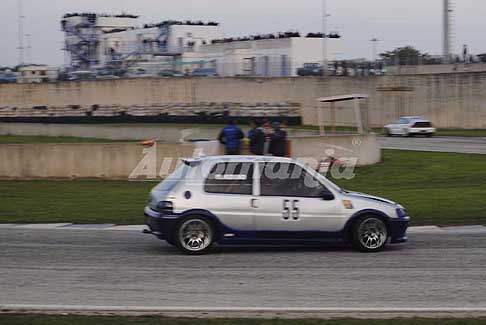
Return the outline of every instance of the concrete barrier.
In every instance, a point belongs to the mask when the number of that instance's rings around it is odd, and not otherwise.
[[[96,138],[114,140],[155,140],[166,143],[177,143],[184,140],[201,139],[207,139],[212,140],[217,138],[221,128],[216,126],[190,126],[166,124],[160,125],[133,125],[127,124],[123,125],[97,124],[93,125],[65,124],[49,124],[27,123],[0,123],[0,135],[38,136],[67,137]],[[291,136],[296,135],[315,134],[315,132],[306,130],[290,129],[288,134]],[[249,126],[241,126],[242,130],[247,134],[249,129]]]
[[[381,151],[380,146],[375,135],[330,135],[326,136],[299,136],[291,138],[292,158],[313,158],[319,162],[328,157],[332,157],[340,160],[354,162],[359,166],[371,165],[381,162]]]
[[[144,147],[135,143],[115,143],[111,144],[22,144],[0,145],[0,178],[7,179],[31,179],[44,178],[66,179],[82,178],[119,179],[127,179],[148,153]],[[146,164],[146,173],[159,173],[160,167],[164,158],[174,157],[172,168],[180,157],[192,157],[197,146],[193,144],[187,143],[185,144],[157,144],[156,149],[156,165],[151,166],[151,161]]]
[[[87,106],[98,105],[117,105],[121,106],[142,105],[152,105],[176,103],[223,103],[228,102],[251,103],[286,102],[298,103],[302,108],[302,116],[305,124],[317,124],[316,98],[353,93],[367,93],[371,95],[369,120],[373,126],[382,126],[402,116],[411,115],[421,115],[432,120],[436,126],[444,128],[486,128],[486,72],[472,73],[433,74],[372,77],[298,78],[179,78],[112,80],[89,82],[69,82],[46,84],[4,84],[0,85],[0,107],[13,106],[19,107],[52,106],[63,107],[71,105]],[[353,120],[350,111],[338,117],[338,122],[345,124]]]
[[[181,158],[203,155],[212,156],[222,154],[223,149],[217,141],[191,143],[160,143],[152,147],[144,147],[136,143],[84,144],[6,144],[0,145],[0,179],[79,179],[88,178],[111,179],[131,179],[162,178],[168,175],[179,163]],[[293,158],[312,158],[316,163],[328,156],[340,159],[355,159],[358,165],[374,164],[380,161],[380,149],[374,135],[364,136],[338,135],[340,136],[301,136],[291,137]]]

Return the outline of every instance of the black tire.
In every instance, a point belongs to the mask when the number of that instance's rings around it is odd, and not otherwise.
[[[387,137],[392,137],[392,134],[391,134],[389,129],[387,128],[385,128],[384,132]]]
[[[352,230],[351,239],[353,247],[357,250],[361,252],[368,253],[378,252],[382,250],[386,245],[388,241],[388,228],[385,222],[380,218],[373,215],[368,215],[359,218],[353,225]],[[369,233],[369,235],[364,235],[366,229],[373,228],[373,225],[376,225],[376,233]],[[376,235],[380,238],[373,239]],[[379,231],[381,234],[377,235]]]
[[[168,239],[166,241],[169,245],[173,246],[177,246],[176,245],[173,241],[174,240]]]
[[[432,133],[430,133],[425,136],[429,138],[430,138],[434,136],[434,134]]]
[[[211,221],[204,217],[200,216],[190,216],[180,221],[176,227],[172,239],[176,247],[183,253],[187,255],[203,255],[208,253],[212,250],[216,237],[215,229]],[[188,237],[186,236],[192,233],[192,237]]]

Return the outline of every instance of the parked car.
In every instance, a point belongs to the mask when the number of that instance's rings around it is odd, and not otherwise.
[[[217,77],[218,75],[217,70],[213,68],[196,68],[198,69],[194,69],[192,73],[192,76],[201,77]]]
[[[11,72],[0,72],[0,83],[16,83],[17,81],[17,76],[15,73]]]
[[[421,117],[414,116],[412,117],[403,117],[396,121],[392,123],[385,126],[384,128],[386,136],[391,136],[398,135],[407,137],[411,136],[420,135],[424,135],[428,137],[432,136],[436,133],[436,129],[433,125],[431,121]]]
[[[85,71],[80,70],[78,71],[73,71],[68,73],[68,80],[71,81],[80,81],[95,80],[96,78],[96,73],[87,70]]]
[[[326,243],[338,243],[351,244],[358,250],[364,252],[375,252],[381,250],[388,243],[399,243],[407,241],[406,233],[410,218],[402,206],[389,200],[365,194],[345,191],[308,166],[287,158],[244,156],[221,156],[185,160],[176,171],[151,191],[149,202],[145,210],[147,228],[143,231],[178,247],[185,254],[203,254],[209,252],[214,244],[227,245],[318,245]]]
[[[315,63],[305,63],[302,68],[297,69],[297,74],[300,76],[323,76],[323,68],[321,64]]]
[[[137,69],[130,71],[127,73],[127,77],[132,78],[153,78],[157,77],[157,74],[146,69],[141,68],[137,68]]]
[[[184,74],[180,72],[175,70],[171,70],[167,69],[168,70],[162,70],[157,74],[161,77],[182,77],[186,76]]]

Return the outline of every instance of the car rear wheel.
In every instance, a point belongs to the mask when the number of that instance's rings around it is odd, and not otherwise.
[[[388,240],[388,230],[386,225],[384,221],[374,216],[367,216],[359,219],[353,226],[352,241],[354,248],[362,252],[378,252],[384,248]]]
[[[392,135],[391,131],[389,130],[391,129],[385,128],[385,132],[384,132],[387,137],[391,137]]]
[[[184,219],[177,228],[174,240],[176,246],[184,253],[190,255],[200,255],[208,253],[212,248],[214,241],[214,231],[210,222],[204,218],[195,216]]]

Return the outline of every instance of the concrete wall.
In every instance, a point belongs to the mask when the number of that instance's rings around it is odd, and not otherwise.
[[[446,128],[486,128],[486,73],[457,73],[451,74],[417,75],[356,78],[340,77],[324,79],[320,78],[183,78],[161,79],[136,79],[87,82],[73,82],[32,85],[0,85],[0,107],[9,106],[30,107],[34,106],[101,105],[152,105],[164,103],[237,102],[276,102],[283,101],[301,103],[303,119],[306,124],[315,124],[317,120],[315,99],[319,97],[359,92],[369,93],[372,97],[371,102],[370,119],[373,126],[381,126],[401,116],[408,115],[420,115],[432,119],[436,126]],[[347,109],[337,118],[344,123],[349,123],[352,119],[352,109]]]
[[[149,148],[133,143],[85,144],[10,144],[0,145],[0,179],[67,179],[90,178],[113,179],[154,179],[166,177],[174,169],[181,158],[197,156],[201,154],[212,156],[222,154],[223,148],[215,141],[196,143],[162,144]],[[326,137],[312,136],[291,137],[292,145],[292,157],[310,159],[316,164],[328,156],[344,159],[357,159],[357,165],[375,164],[381,160],[379,146],[374,136],[330,136]]]
[[[112,144],[42,144],[0,145],[0,178],[7,179],[66,178],[91,178],[114,179],[127,179],[143,159],[146,154],[143,147],[137,144],[125,143],[116,143]],[[146,164],[147,169],[153,169],[158,176],[164,157],[174,157],[174,161],[181,157],[192,157],[196,146],[192,144],[158,144],[156,152],[157,158],[156,165]],[[148,170],[149,174],[154,171]]]
[[[327,157],[332,157],[346,161],[355,161],[358,166],[362,166],[375,164],[381,161],[381,151],[380,146],[375,135],[334,135],[330,136],[302,136],[292,137],[292,158],[310,158],[321,161]]]
[[[114,140],[156,140],[160,142],[171,143],[177,143],[182,140],[205,139],[212,140],[217,139],[220,131],[219,127],[204,126],[198,127],[184,127],[180,125],[173,125],[169,124],[161,125],[84,125],[58,124],[14,123],[0,123],[0,135],[39,136],[66,137],[96,138]],[[288,134],[291,136],[295,135],[316,134],[312,131],[299,130],[289,130]],[[249,126],[242,126],[242,130],[247,134],[249,129]]]
[[[459,73],[482,72],[486,72],[486,64],[482,63],[473,63],[471,64],[460,63],[456,64],[445,64],[423,65],[417,65],[391,66],[387,67],[387,75],[396,75],[419,74],[440,74]]]

